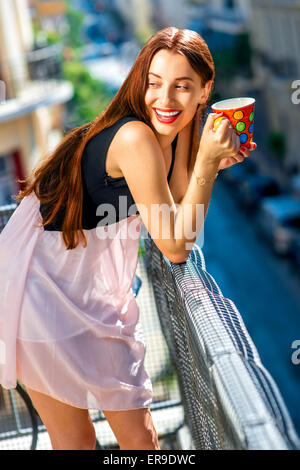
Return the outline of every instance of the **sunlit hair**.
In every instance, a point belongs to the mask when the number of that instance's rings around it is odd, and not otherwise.
[[[94,120],[74,129],[65,136],[54,152],[41,161],[25,181],[26,187],[16,196],[17,202],[34,191],[42,204],[47,204],[49,216],[43,221],[42,226],[54,221],[57,215],[63,213],[62,236],[67,249],[74,249],[81,239],[85,247],[87,243],[82,226],[83,186],[82,182],[81,161],[85,146],[90,139],[104,129],[111,126],[123,117],[133,115],[150,126],[154,130],[150,120],[145,103],[145,96],[148,85],[148,73],[153,56],[161,49],[170,50],[184,55],[192,67],[199,75],[203,87],[209,80],[214,81],[215,71],[212,57],[205,41],[199,34],[191,30],[168,27],[157,32],[141,50],[127,77],[107,108]],[[193,164],[193,146],[196,125],[193,121],[193,129],[190,145],[190,165]],[[204,103],[202,111],[198,114],[202,117],[206,107]]]

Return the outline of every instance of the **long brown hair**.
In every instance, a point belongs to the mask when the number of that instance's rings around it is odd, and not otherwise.
[[[42,226],[48,224],[54,220],[58,213],[64,213],[62,229],[62,236],[68,250],[76,247],[81,239],[85,247],[87,243],[82,227],[82,214],[83,190],[81,168],[81,160],[85,146],[90,139],[104,129],[111,126],[123,117],[133,115],[150,126],[154,131],[145,104],[145,95],[148,84],[148,73],[153,56],[161,49],[166,49],[183,54],[196,72],[201,76],[202,87],[210,80],[214,80],[215,73],[213,60],[207,45],[203,38],[197,33],[191,30],[168,27],[157,32],[142,49],[123,84],[107,108],[93,121],[76,128],[66,135],[52,154],[41,160],[37,167],[27,179],[19,182],[26,182],[26,187],[15,198],[20,200],[34,191],[41,203],[46,204],[49,209],[48,215],[43,222]],[[193,128],[190,145],[190,165],[193,161],[193,149],[195,145],[195,134],[197,140],[198,123],[193,122]],[[206,105],[203,105],[203,113]]]

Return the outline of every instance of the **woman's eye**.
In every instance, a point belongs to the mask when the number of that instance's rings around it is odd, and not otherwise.
[[[177,85],[176,88],[184,89],[187,90],[188,88],[188,87],[181,85]],[[149,86],[159,86],[157,83],[153,82],[149,82],[148,85]]]

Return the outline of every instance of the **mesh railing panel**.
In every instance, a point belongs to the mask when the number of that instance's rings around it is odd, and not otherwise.
[[[0,234],[6,224],[13,213],[17,206],[17,204],[8,204],[10,205],[0,206]]]
[[[222,292],[213,278],[206,270],[203,252],[195,245],[187,262],[182,264],[172,264],[163,256],[150,238],[142,238],[137,273],[143,283],[137,298],[147,345],[146,368],[150,375],[154,390],[153,417],[156,428],[160,426],[164,433],[173,432],[182,425],[180,400],[184,408],[184,418],[192,436],[194,449],[300,449],[299,440],[278,389],[272,378],[261,362],[257,351],[233,302],[223,297]],[[116,443],[100,411],[91,411],[99,442],[109,445]],[[13,406],[9,405],[10,411],[5,419],[11,429],[6,428],[21,439],[27,438],[25,449],[32,444],[32,437],[26,436],[30,423],[26,423],[18,430],[14,429],[16,420]],[[12,213],[16,205],[0,207],[0,233]],[[51,448],[47,433],[39,432],[38,449]],[[16,394],[2,389],[7,399],[9,393]],[[11,448],[21,448],[14,441]],[[3,425],[4,408],[1,421]]]
[[[154,290],[157,308],[162,328],[177,375],[187,424],[192,434],[195,449],[300,449],[300,442],[276,384],[262,364],[256,348],[234,303],[223,296],[215,280],[206,270],[202,251],[195,245],[186,263],[178,264],[171,263],[160,252],[149,235],[143,239],[144,249],[147,254],[146,267]]]

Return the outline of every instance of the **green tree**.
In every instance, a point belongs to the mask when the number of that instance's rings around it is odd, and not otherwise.
[[[70,81],[73,85],[74,89],[74,95],[68,106],[68,110],[70,125],[75,127],[91,121],[95,119],[108,105],[113,98],[113,94],[103,82],[93,78],[87,68],[80,61],[66,61],[63,66],[63,72],[65,79]]]
[[[216,78],[219,80],[229,80],[236,72],[237,68],[237,64],[234,51],[233,49],[227,49],[213,52],[213,57],[216,73]]]
[[[84,14],[81,12],[73,8],[71,0],[67,0],[67,9],[65,13],[65,17],[68,27],[64,35],[63,40],[65,45],[74,48],[78,48],[82,46],[83,42],[81,38],[82,26],[84,19]]]
[[[62,38],[61,34],[57,31],[56,30],[50,31],[42,30],[38,24],[37,23],[33,23],[33,32],[34,44],[35,48],[44,47],[62,42]]]
[[[57,31],[47,31],[41,30],[40,25],[34,24],[34,33],[35,43],[37,47],[44,47],[48,45],[61,42],[63,49],[62,78],[72,83],[74,91],[73,97],[66,105],[66,127],[70,128],[79,126],[95,119],[108,105],[113,97],[112,91],[102,81],[92,77],[87,67],[80,60],[80,51],[83,44],[81,37],[82,26],[84,15],[73,8],[71,0],[67,0],[67,9],[65,16],[67,27],[64,34],[60,35]]]
[[[272,152],[276,155],[278,159],[282,162],[283,159],[285,155],[286,149],[286,142],[285,137],[282,133],[278,132],[272,132],[269,136],[268,141],[268,145]]]
[[[216,78],[228,81],[235,75],[244,75],[248,77],[252,77],[251,60],[253,53],[248,33],[242,33],[236,38],[234,47],[215,51],[212,53],[216,70]]]
[[[251,66],[251,61],[253,53],[252,46],[251,47],[250,37],[249,33],[244,33],[238,35],[236,42],[234,53],[235,58],[237,67],[238,67],[240,72],[242,72],[250,77],[252,75]]]

